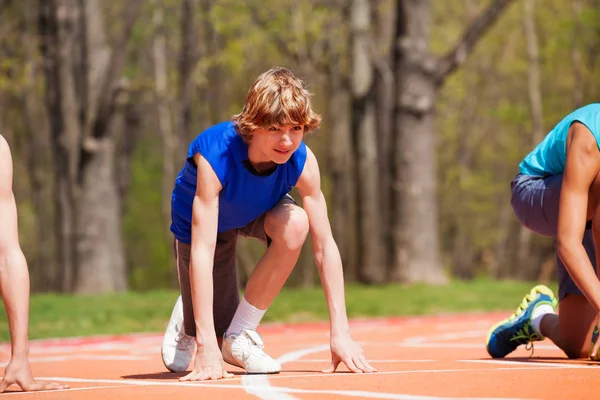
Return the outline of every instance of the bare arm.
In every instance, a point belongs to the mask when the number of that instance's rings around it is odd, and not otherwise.
[[[3,298],[8,318],[11,341],[11,348],[13,357],[22,356],[27,357],[28,351],[28,321],[29,299],[29,275],[26,261],[19,244],[16,205],[12,190],[12,180],[13,170],[11,154],[6,141],[0,135],[0,220],[2,224],[0,231],[0,293]]]
[[[332,335],[348,333],[349,329],[345,304],[343,268],[340,253],[333,237],[327,211],[326,201],[321,189],[320,174],[317,161],[311,150],[307,149],[308,153],[304,170],[297,184],[297,188],[302,199],[302,204],[309,218],[310,231],[315,259],[323,287],[330,316],[330,327]]]
[[[219,193],[222,187],[220,182],[207,160],[197,153],[194,159],[197,166],[197,186],[192,208],[191,246],[190,265],[190,280],[196,332],[197,351],[193,371],[180,380],[187,381],[219,379],[233,376],[224,370],[222,355],[219,349],[214,327],[213,310],[213,268],[218,226],[218,203]]]
[[[321,189],[320,174],[317,160],[311,150],[307,148],[307,158],[304,169],[296,185],[302,200],[303,206],[308,216],[315,259],[324,291],[330,318],[332,364],[326,372],[334,372],[342,360],[351,371],[359,373],[377,371],[366,360],[362,351],[350,337],[350,333],[345,304],[343,268],[340,253],[333,237],[327,211],[326,201]]]
[[[590,189],[600,170],[600,153],[597,142],[591,132],[583,124],[575,123],[570,128],[570,142],[567,149],[567,155],[560,198],[557,243],[558,254],[575,282],[592,306],[600,313],[600,282],[595,274],[582,243],[585,228],[586,220],[595,213],[598,206],[593,204],[588,204]],[[595,216],[593,223],[593,229],[597,231],[600,220]]]
[[[217,345],[214,329],[213,310],[213,276],[212,276],[218,224],[218,197],[222,186],[207,160],[197,153],[195,160],[198,167],[196,194],[193,201],[192,216],[192,229],[190,269],[190,278],[197,334],[198,347]]]
[[[0,393],[4,392],[9,385],[16,384],[26,391],[50,390],[67,388],[69,386],[46,382],[42,383],[34,381],[28,359],[28,327],[30,284],[27,263],[19,244],[16,204],[12,190],[13,172],[13,165],[9,147],[4,138],[0,135],[0,220],[2,224],[0,228],[0,295],[3,299],[8,319],[11,344],[11,359],[5,370],[4,376],[0,384]]]

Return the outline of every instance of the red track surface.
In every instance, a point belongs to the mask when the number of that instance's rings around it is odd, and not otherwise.
[[[504,360],[491,360],[485,350],[484,343],[489,326],[509,313],[495,314],[477,314],[352,321],[352,335],[362,346],[372,365],[380,370],[376,374],[351,374],[344,368],[332,375],[319,372],[329,365],[328,324],[292,325],[268,325],[260,330],[269,353],[282,362],[283,370],[279,375],[251,376],[234,367],[229,368],[235,378],[215,382],[181,383],[176,379],[183,375],[168,373],[160,360],[160,334],[134,335],[33,341],[29,349],[35,377],[68,383],[72,389],[54,392],[21,393],[14,385],[1,398],[72,399],[115,399],[215,398],[219,396],[224,399],[308,399],[369,398],[419,400],[442,399],[589,399],[598,397],[597,382],[600,378],[600,364],[584,360],[569,360],[548,341],[537,344],[533,358],[526,349],[520,349]],[[9,347],[0,344],[0,366],[4,367],[8,360]]]

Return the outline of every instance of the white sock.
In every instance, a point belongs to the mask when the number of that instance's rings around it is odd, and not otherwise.
[[[549,304],[542,304],[535,308],[532,313],[531,320],[531,324],[534,329],[540,336],[544,336],[541,331],[540,325],[542,320],[545,315],[550,313],[555,314],[554,308]]]
[[[256,330],[260,322],[266,311],[267,310],[261,310],[251,305],[243,296],[235,313],[231,323],[224,336],[228,336],[231,334],[238,334],[246,330]]]

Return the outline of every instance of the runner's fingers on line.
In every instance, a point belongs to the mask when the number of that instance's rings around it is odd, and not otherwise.
[[[54,390],[67,389],[70,387],[65,384],[60,384],[52,382],[43,382],[33,381],[35,382],[25,385],[23,385],[22,388],[25,391],[35,391]]]
[[[362,349],[361,348],[361,353],[360,357],[362,361],[363,365],[364,365],[369,368],[369,372],[378,372],[377,368],[373,367],[368,361]]]
[[[204,375],[202,371],[198,371],[194,370],[185,376],[180,378],[179,380],[182,381],[193,381],[204,380],[203,375]]]
[[[347,357],[343,360],[349,370],[355,373],[362,373],[363,371],[359,368],[356,365],[351,357]]]
[[[354,360],[354,361],[358,368],[362,370],[364,372],[378,372],[375,368],[370,365],[362,353]]]
[[[330,366],[326,369],[321,372],[328,373],[334,373],[336,370],[341,361],[341,357],[340,359],[337,355],[332,355],[332,360]]]

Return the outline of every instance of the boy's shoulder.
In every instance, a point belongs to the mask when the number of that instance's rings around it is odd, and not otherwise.
[[[237,133],[233,122],[227,121],[214,125],[198,134],[192,142],[190,146],[190,156],[198,152],[213,152],[222,153],[228,150],[236,140]]]

